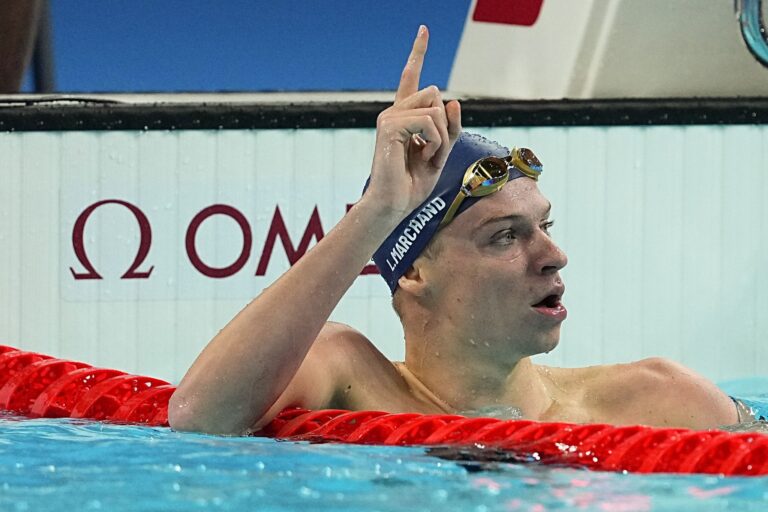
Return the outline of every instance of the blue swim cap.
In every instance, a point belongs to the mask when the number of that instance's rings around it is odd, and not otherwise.
[[[423,251],[438,230],[439,225],[461,188],[464,175],[468,167],[477,161],[488,156],[505,157],[510,154],[509,149],[479,135],[462,132],[452,148],[446,163],[434,188],[426,200],[408,215],[392,232],[373,255],[373,259],[393,294],[397,288],[399,279]],[[461,204],[456,214],[460,214],[481,198],[467,197]],[[513,167],[510,171],[509,181],[526,175]]]

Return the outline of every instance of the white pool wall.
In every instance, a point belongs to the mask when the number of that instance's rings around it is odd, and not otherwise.
[[[370,167],[374,136],[370,129],[292,129],[280,130],[77,131],[0,133],[2,180],[0,193],[0,342],[57,356],[178,381],[205,344],[242,307],[290,266],[280,240],[276,241],[265,276],[255,276],[276,207],[280,209],[294,248],[299,244],[315,206],[325,233],[343,216],[347,204],[357,200]],[[671,357],[716,380],[764,374],[768,364],[768,279],[763,267],[768,251],[768,177],[768,126],[724,126],[488,128],[474,129],[506,144],[532,147],[545,164],[541,187],[553,204],[554,236],[571,258],[563,274],[567,288],[565,302],[570,311],[559,348],[539,360],[553,365],[578,366],[628,361],[653,356]],[[250,256],[240,271],[221,279],[208,278],[192,266],[184,242],[192,217],[214,204],[231,206],[243,214],[254,237]],[[391,359],[403,358],[402,330],[390,306],[389,290],[378,275],[361,275],[332,316],[361,330]],[[135,258],[140,239],[138,222],[127,208],[111,203],[91,214],[84,232],[85,253],[104,279],[76,280],[70,271],[84,272],[72,246],[75,219],[90,205],[111,198],[132,203],[145,214],[153,232],[150,250],[139,271],[155,267],[147,279],[120,279]],[[243,235],[233,219],[215,214],[200,226],[196,239],[197,254],[212,268],[233,264],[243,248]]]

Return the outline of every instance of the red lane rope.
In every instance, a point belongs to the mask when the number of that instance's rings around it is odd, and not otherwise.
[[[393,414],[380,411],[349,411],[336,409],[313,411],[292,407],[283,411],[258,434],[281,439],[362,444],[474,447],[479,450],[506,454],[515,460],[533,459],[548,463],[572,465],[609,471],[724,474],[738,476],[768,475],[768,435],[757,433],[735,433],[638,426],[615,426],[600,424],[545,423],[526,420],[503,420],[492,418],[471,418],[455,415]],[[100,368],[0,345],[0,409],[29,417],[70,417],[159,426],[168,426],[168,402],[176,387],[159,379]]]

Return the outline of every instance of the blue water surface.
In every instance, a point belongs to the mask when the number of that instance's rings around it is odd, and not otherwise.
[[[481,512],[519,510],[533,511],[566,510],[605,511],[685,510],[708,511],[768,511],[768,478],[733,478],[698,475],[635,475],[516,463],[461,463],[430,456],[424,448],[382,447],[282,442],[261,438],[233,438],[174,432],[168,429],[130,426],[72,420],[32,420],[0,415],[0,511],[96,510],[115,511],[192,511],[196,510],[251,511],[339,510],[344,511],[404,511],[453,510]],[[768,393],[745,393],[741,395],[768,405]],[[723,384],[724,390],[732,392],[731,382]]]

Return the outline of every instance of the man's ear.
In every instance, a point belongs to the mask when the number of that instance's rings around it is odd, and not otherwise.
[[[419,260],[417,259],[399,279],[398,282],[399,287],[410,294],[418,297],[424,295],[426,287],[426,284]]]

